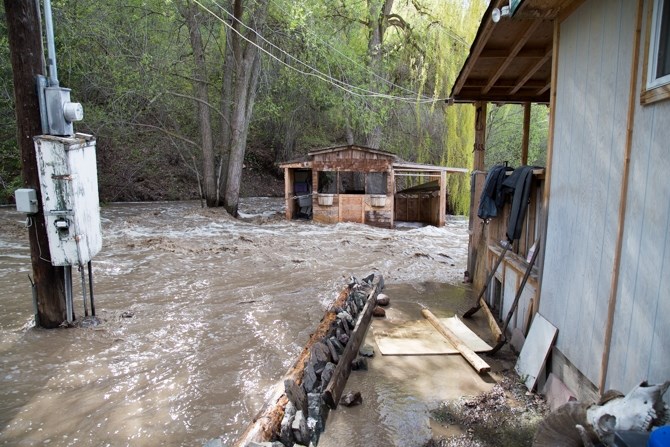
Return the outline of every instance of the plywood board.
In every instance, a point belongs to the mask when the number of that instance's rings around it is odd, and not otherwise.
[[[527,388],[531,391],[534,389],[539,375],[555,340],[558,330],[541,315],[537,313],[532,323],[530,330],[520,354],[515,367],[515,371],[523,380]]]
[[[382,355],[425,355],[458,354],[457,350],[426,320],[408,321],[394,325],[386,329],[373,328],[374,337]],[[438,319],[453,332],[471,349],[476,352],[485,352],[493,349],[467,327],[458,317]]]

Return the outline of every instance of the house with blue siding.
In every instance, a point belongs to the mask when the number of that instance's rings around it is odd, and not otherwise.
[[[486,109],[493,103],[513,103],[525,108],[548,107],[550,118],[546,167],[535,179],[524,231],[529,235],[515,243],[513,251],[498,268],[488,297],[489,305],[509,309],[527,261],[531,240],[540,239],[540,256],[509,329],[526,335],[533,319],[540,315],[559,330],[554,346],[550,353],[544,378],[551,374],[581,400],[594,399],[610,388],[626,392],[645,379],[653,383],[670,380],[670,158],[670,0],[520,0],[493,0],[485,14],[468,58],[453,86],[451,103],[473,103],[477,111],[469,270],[475,289],[481,288],[500,251],[500,225],[478,219],[476,212],[485,177]]]

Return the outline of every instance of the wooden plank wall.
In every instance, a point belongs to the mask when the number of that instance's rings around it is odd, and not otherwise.
[[[323,223],[353,222],[388,228],[394,227],[393,208],[393,187],[392,164],[395,158],[382,154],[372,153],[352,147],[342,150],[315,155],[312,164],[312,170],[314,190],[318,190],[318,171],[361,172],[387,172],[387,197],[385,205],[381,207],[372,206],[370,195],[356,194],[335,194],[332,206],[319,205],[317,193],[313,201],[313,221]]]
[[[670,379],[670,331],[667,326],[670,319],[670,182],[667,177],[670,170],[670,156],[668,152],[670,137],[670,101],[666,100],[643,106],[636,100],[627,206],[625,220],[617,301],[606,387],[628,390],[644,378],[655,383]],[[647,81],[640,76],[636,91],[640,92]],[[643,51],[646,34],[646,22],[642,28]],[[642,74],[644,61],[640,60],[639,73]],[[646,1],[646,9],[653,3]],[[666,395],[666,402],[670,402],[670,396]],[[645,23],[647,16],[646,11],[643,17]],[[633,8],[626,6],[625,12]],[[636,14],[630,13],[631,20]]]
[[[433,194],[402,194],[395,197],[395,208],[394,212],[396,221],[414,222],[421,222],[436,226],[440,226],[440,202],[439,193]]]
[[[540,313],[559,329],[556,347],[590,381],[597,383],[599,379],[609,292],[614,257],[625,139],[627,94],[629,83],[636,10],[636,2],[625,0],[591,0],[585,2],[560,25],[556,108],[551,180],[551,198],[548,213],[546,250],[544,265]]]

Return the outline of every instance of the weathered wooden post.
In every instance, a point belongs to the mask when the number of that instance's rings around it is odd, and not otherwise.
[[[17,141],[21,154],[23,185],[37,191],[38,212],[32,216],[32,224],[29,233],[32,266],[39,324],[46,328],[58,327],[65,319],[65,298],[63,268],[52,265],[43,210],[33,137],[42,133],[38,96],[36,86],[36,77],[44,73],[40,14],[38,8],[38,2],[31,0],[3,0],[7,19],[10,56],[13,74],[15,105],[17,125]]]

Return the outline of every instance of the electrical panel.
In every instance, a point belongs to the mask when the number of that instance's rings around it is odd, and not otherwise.
[[[102,237],[99,207],[96,158],[95,138],[85,134],[77,134],[71,137],[62,137],[47,135],[34,137],[40,182],[43,209],[45,217],[51,257],[51,263],[55,266],[83,265],[99,252],[102,246]]]
[[[73,122],[83,120],[83,109],[81,104],[70,102],[70,89],[59,87],[45,87],[44,92],[49,134],[54,135],[67,136],[74,135]]]
[[[15,196],[16,210],[23,213],[30,214],[34,214],[38,212],[38,204],[37,197],[35,189],[26,188],[22,188],[15,191]]]

